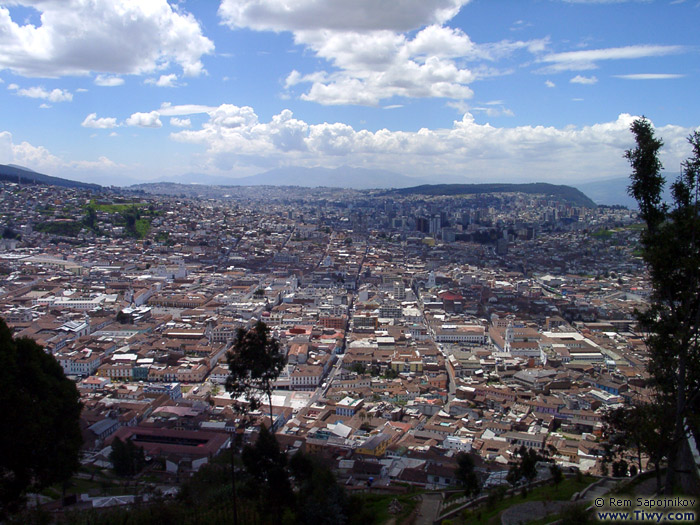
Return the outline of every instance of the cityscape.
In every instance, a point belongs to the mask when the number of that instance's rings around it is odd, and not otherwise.
[[[582,197],[575,204],[555,195],[502,192],[453,196],[323,188],[142,186],[135,190],[74,188],[2,182],[2,316],[18,337],[30,337],[52,354],[81,393],[82,465],[96,468],[109,466],[109,446],[115,438],[132,441],[162,463],[151,467],[161,488],[193,473],[230,445],[231,432],[241,431],[243,441],[250,444],[261,425],[271,428],[286,454],[300,449],[327,457],[337,477],[349,490],[389,488],[398,484],[434,490],[456,486],[456,455],[463,451],[476,457],[484,488],[506,485],[509,468],[523,444],[548,455],[558,466],[598,476],[609,473],[604,439],[605,411],[649,398],[648,353],[634,313],[647,304],[652,289],[638,250],[641,224],[638,212],[619,206],[596,206]],[[269,400],[242,416],[235,406],[249,402],[226,391],[227,359],[240,328],[249,329],[261,319],[279,342],[285,362]],[[646,457],[638,466],[632,450],[625,460],[634,470],[651,468]]]
[[[199,525],[469,525],[695,521],[700,507],[700,177],[697,0],[216,0],[0,0],[0,421],[0,523],[15,525]]]

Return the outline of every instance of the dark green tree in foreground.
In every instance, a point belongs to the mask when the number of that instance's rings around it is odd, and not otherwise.
[[[130,438],[123,442],[119,437],[116,437],[111,444],[112,449],[109,458],[112,463],[114,472],[120,476],[133,476],[142,470],[146,463],[143,447],[137,447]]]
[[[672,410],[671,438],[663,444],[668,462],[665,490],[670,495],[677,483],[679,453],[685,438],[685,417],[698,409],[698,398],[700,394],[700,346],[698,338],[700,326],[700,219],[699,210],[700,134],[697,130],[688,138],[692,151],[690,158],[682,163],[681,174],[671,186],[672,203],[664,203],[662,193],[665,182],[658,154],[664,142],[656,138],[651,122],[643,117],[632,123],[631,129],[636,141],[636,147],[627,151],[625,155],[633,168],[629,193],[638,201],[641,217],[647,226],[641,237],[643,257],[648,269],[653,289],[648,310],[637,314],[640,325],[649,334],[646,340],[650,355],[648,368],[656,394],[655,405],[659,411]]]
[[[533,449],[522,445],[517,452],[517,458],[516,463],[512,464],[507,475],[507,479],[514,487],[523,479],[531,483],[537,475],[537,471],[536,466],[537,462],[544,458]]]
[[[2,410],[2,430],[0,434],[0,519],[22,508],[27,491],[36,491],[58,482],[68,480],[79,467],[79,453],[82,442],[79,421],[81,406],[77,389],[74,383],[66,378],[63,370],[54,357],[48,354],[34,341],[27,338],[13,339],[10,330],[4,321],[0,318],[0,406]]]
[[[456,455],[457,465],[456,475],[457,479],[464,488],[465,495],[470,496],[475,496],[479,493],[481,488],[479,482],[479,480],[474,468],[474,462],[469,453],[461,452]]]
[[[286,470],[287,456],[281,451],[275,436],[262,424],[258,438],[254,445],[249,445],[244,448],[242,458],[248,477],[245,487],[245,493],[251,499],[258,502],[261,511],[272,513],[278,521],[281,517],[283,508],[290,505],[293,500],[293,495],[288,474]]]
[[[236,341],[227,355],[229,370],[229,375],[226,382],[226,389],[234,397],[245,395],[249,401],[249,409],[254,410],[260,407],[260,401],[256,391],[261,391],[268,396],[271,425],[274,423],[271,397],[274,380],[279,376],[285,365],[285,357],[280,351],[279,342],[274,338],[270,336],[270,329],[264,322],[258,321],[253,328],[246,330],[242,328],[238,329]]]

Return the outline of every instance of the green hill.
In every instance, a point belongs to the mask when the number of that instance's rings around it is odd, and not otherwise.
[[[87,183],[45,175],[28,169],[17,166],[0,164],[0,180],[22,184],[44,184],[64,187],[88,189],[95,191],[102,191],[102,185]]]
[[[595,209],[596,205],[592,200],[579,190],[573,187],[564,185],[555,185],[547,183],[525,183],[519,184],[497,183],[487,183],[485,184],[446,184],[424,185],[387,191],[384,195],[411,195],[444,196],[471,195],[502,193],[523,193],[537,195],[545,195],[568,202],[574,205]]]

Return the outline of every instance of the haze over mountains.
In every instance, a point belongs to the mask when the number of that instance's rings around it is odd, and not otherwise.
[[[323,168],[288,167],[274,169],[257,175],[235,178],[190,173],[175,177],[157,179],[159,183],[171,183],[187,185],[244,186],[266,185],[271,186],[334,187],[360,190],[365,189],[391,189],[410,188],[430,184],[462,184],[466,182],[455,177],[418,178],[405,176],[391,171],[349,167]],[[579,190],[597,204],[612,205],[636,206],[635,201],[626,193],[629,180],[626,176],[612,179],[578,183],[574,183],[567,185]],[[98,185],[45,175],[23,167],[14,165],[0,165],[0,180],[16,181],[21,180],[25,183],[39,183],[86,188],[99,189]],[[136,190],[152,183],[142,183],[128,186]],[[483,183],[483,181],[465,181]]]

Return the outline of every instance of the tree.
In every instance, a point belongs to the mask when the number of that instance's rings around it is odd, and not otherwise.
[[[111,445],[112,449],[110,453],[109,458],[112,463],[114,472],[120,476],[133,476],[142,470],[146,463],[145,459],[145,455],[143,447],[137,447],[130,438],[123,442],[119,437],[115,437]]]
[[[246,487],[249,495],[259,502],[263,511],[272,507],[278,522],[281,517],[283,507],[292,502],[293,496],[286,468],[287,463],[285,454],[280,451],[278,443],[274,435],[263,424],[254,446],[246,446],[243,451],[242,458],[248,477]]]
[[[66,378],[62,368],[55,359],[33,340],[27,338],[13,339],[10,330],[4,321],[0,319],[0,405],[3,410],[3,430],[0,435],[0,519],[22,508],[26,491],[37,491],[55,483],[67,480],[79,468],[79,454],[82,443],[79,421],[81,406],[77,389],[74,383]]]
[[[271,428],[274,423],[271,397],[273,382],[279,376],[285,365],[285,358],[280,351],[279,342],[274,338],[270,337],[270,330],[264,322],[258,321],[252,329],[246,330],[242,328],[238,328],[236,341],[233,347],[227,354],[227,358],[230,372],[226,382],[226,390],[237,396],[245,395],[249,402],[250,410],[256,410],[260,405],[260,401],[256,394],[256,390],[260,390],[267,395],[269,402]]]
[[[550,467],[550,471],[552,478],[552,482],[556,487],[563,481],[564,477],[563,472],[561,467],[554,462]]]
[[[456,477],[464,488],[465,495],[470,496],[475,496],[479,493],[481,489],[478,478],[474,470],[474,462],[472,458],[468,453],[460,452],[456,457],[458,467],[456,473]]]
[[[660,407],[672,407],[673,418],[671,438],[666,444],[668,463],[665,491],[671,495],[677,482],[676,477],[680,449],[685,438],[685,416],[697,408],[700,391],[700,342],[698,338],[700,326],[700,219],[699,211],[700,132],[696,131],[688,139],[692,149],[691,157],[682,163],[680,176],[671,186],[672,201],[670,205],[663,202],[664,177],[660,173],[662,166],[658,155],[663,142],[655,137],[652,124],[643,116],[632,124],[631,129],[636,141],[636,147],[627,151],[624,156],[629,160],[633,170],[629,192],[638,202],[641,216],[647,226],[641,237],[643,258],[647,266],[653,288],[648,309],[637,314],[640,325],[649,334],[646,341],[650,356],[648,368],[656,395],[655,404]]]
[[[626,460],[622,459],[615,461],[612,465],[612,472],[614,477],[626,477],[628,473],[628,464]]]
[[[523,478],[528,482],[531,482],[537,475],[536,463],[543,458],[534,450],[532,448],[528,448],[522,445],[516,453],[518,457],[517,461],[511,466],[506,479],[515,487]]]

